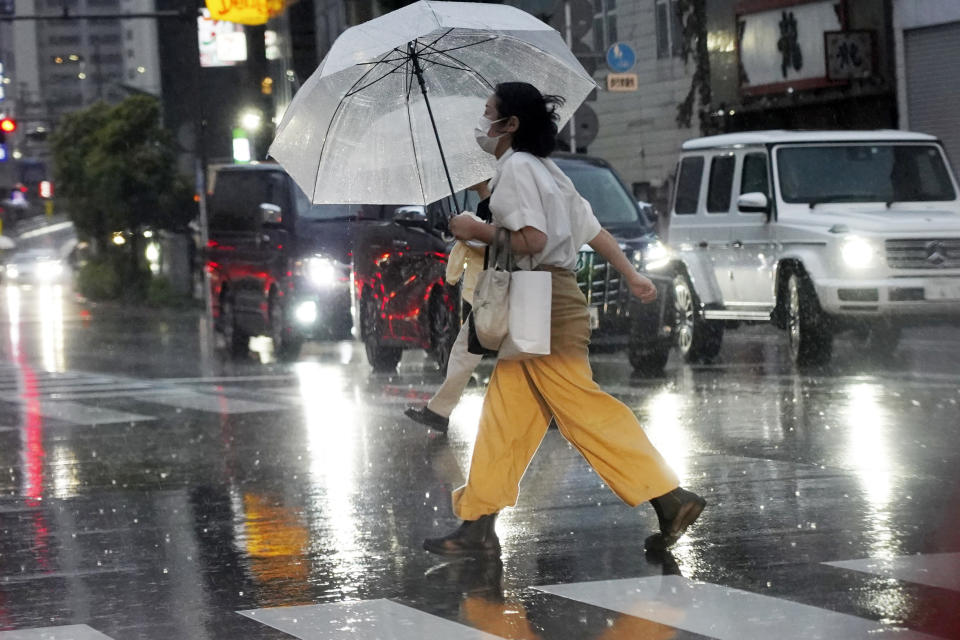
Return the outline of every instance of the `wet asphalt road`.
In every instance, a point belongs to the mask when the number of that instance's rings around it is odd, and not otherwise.
[[[224,360],[197,314],[83,306],[63,289],[0,289],[0,640],[52,639],[495,638],[960,638],[960,330],[909,331],[892,359],[869,354],[849,339],[839,340],[831,367],[799,374],[788,365],[784,336],[764,327],[731,332],[716,365],[692,367],[671,360],[665,378],[632,379],[624,354],[604,353],[592,358],[600,384],[629,405],[688,486],[706,496],[711,505],[670,556],[644,556],[641,540],[657,526],[652,508],[623,506],[555,430],[550,430],[523,481],[520,502],[497,522],[504,551],[502,563],[443,562],[419,550],[422,539],[453,527],[449,493],[463,482],[489,362],[454,414],[448,438],[431,437],[400,414],[406,405],[426,401],[441,379],[421,353],[407,353],[397,375],[371,375],[359,346],[347,343],[309,347],[294,366],[271,363],[266,343],[242,363]]]

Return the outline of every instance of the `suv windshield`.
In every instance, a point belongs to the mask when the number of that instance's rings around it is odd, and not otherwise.
[[[946,201],[955,199],[955,191],[938,146],[929,144],[861,144],[781,147],[777,151],[777,171],[784,202],[814,204],[832,202]]]
[[[557,158],[556,162],[559,168],[570,178],[578,192],[589,202],[600,223],[604,226],[641,223],[645,227],[650,227],[649,222],[640,214],[637,204],[632,198],[624,185],[610,168],[600,165]]]

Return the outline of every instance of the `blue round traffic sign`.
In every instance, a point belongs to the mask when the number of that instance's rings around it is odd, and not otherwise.
[[[636,61],[636,55],[632,48],[628,45],[621,42],[617,42],[610,46],[607,52],[606,57],[607,66],[614,72],[625,72],[632,68]]]

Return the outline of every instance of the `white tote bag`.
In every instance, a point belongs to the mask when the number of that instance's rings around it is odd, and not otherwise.
[[[474,326],[480,344],[486,348],[498,350],[498,359],[526,359],[549,354],[552,289],[552,275],[545,271],[515,271],[509,231],[504,229],[498,229],[490,251],[487,269],[480,275],[474,295]]]
[[[508,332],[499,349],[498,358],[508,360],[527,359],[550,354],[550,349],[552,286],[552,273],[545,271],[512,271],[510,280]]]

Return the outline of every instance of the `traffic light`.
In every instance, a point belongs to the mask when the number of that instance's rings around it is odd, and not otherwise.
[[[0,145],[4,145],[6,142],[7,134],[12,133],[17,129],[17,122],[12,118],[8,117],[0,118]],[[7,158],[5,152],[3,160]]]

